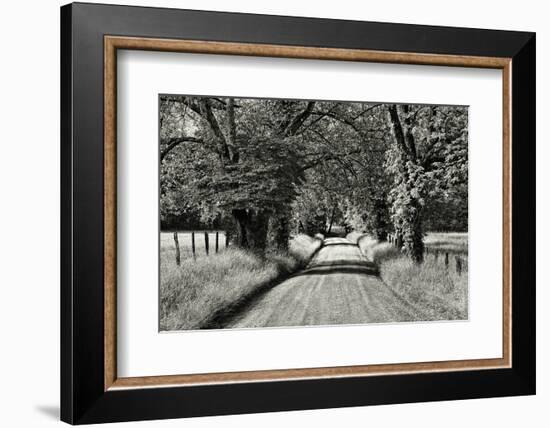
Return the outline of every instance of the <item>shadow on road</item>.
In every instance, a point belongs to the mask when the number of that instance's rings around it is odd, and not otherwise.
[[[306,270],[313,268],[324,267],[337,267],[348,266],[359,267],[372,268],[376,268],[376,264],[372,262],[366,260],[356,259],[339,259],[323,262],[315,262],[310,265]]]
[[[295,274],[291,277],[298,277],[310,275],[346,274],[378,275],[379,271],[377,265],[371,262],[362,260],[352,259],[348,260],[336,260],[328,262],[322,262],[316,263],[302,271]]]

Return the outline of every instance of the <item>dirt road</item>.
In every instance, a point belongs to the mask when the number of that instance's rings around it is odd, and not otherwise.
[[[241,328],[264,327],[369,323],[411,321],[415,319],[415,310],[390,290],[378,277],[376,266],[362,255],[358,246],[345,238],[328,238],[323,242],[323,246],[305,269],[258,297],[239,313],[232,317],[224,327],[229,328]]]

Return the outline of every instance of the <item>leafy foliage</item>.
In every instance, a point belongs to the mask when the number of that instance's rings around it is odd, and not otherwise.
[[[422,262],[424,229],[463,230],[467,225],[468,140],[467,130],[468,122],[467,109],[463,107],[404,105],[310,101],[219,98],[214,97],[162,96],[160,101],[161,225],[182,224],[209,226],[222,224],[235,231],[235,244],[263,252],[266,246],[285,248],[292,230],[328,234],[334,226],[366,232],[381,240],[393,232],[402,240],[404,252],[415,261]]]
[[[422,219],[427,200],[435,210],[441,201],[453,197],[460,198],[459,205],[467,205],[467,192],[463,192],[467,185],[467,109],[458,107],[432,106],[400,106],[390,105],[388,109],[388,120],[391,124],[394,144],[387,154],[386,168],[393,177],[393,184],[388,196],[391,206],[391,219],[398,237],[402,240],[404,250],[414,262],[422,262],[424,252]],[[442,211],[438,210],[437,215],[441,216]]]
[[[215,170],[206,174],[204,170],[196,171],[196,196],[210,206],[215,206],[221,210],[244,209],[263,209],[272,213],[277,211],[280,207],[290,204],[296,196],[296,186],[303,177],[301,167],[297,160],[299,143],[293,138],[267,140],[253,137],[243,146],[239,147],[240,159],[239,163],[227,165],[223,170]]]

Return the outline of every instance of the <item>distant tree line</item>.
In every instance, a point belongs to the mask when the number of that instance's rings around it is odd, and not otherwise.
[[[423,255],[423,235],[425,230],[467,230],[468,147],[467,142],[468,115],[466,107],[385,104],[216,97],[200,97],[168,95],[160,97],[161,225],[162,229],[222,227],[230,231],[234,244],[261,253],[270,247],[286,249],[291,232],[330,233],[335,225],[370,233],[382,241],[390,233],[395,234],[404,251],[416,262],[421,262]]]

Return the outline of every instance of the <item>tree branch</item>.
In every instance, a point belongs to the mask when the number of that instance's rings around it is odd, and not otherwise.
[[[198,103],[194,103],[192,97],[165,96],[165,100],[175,102],[182,103],[188,107],[207,122],[216,139],[216,145],[218,149],[218,154],[222,165],[226,163],[223,161],[230,159],[228,147],[227,146],[225,137],[215,116],[212,110],[210,99],[205,97],[199,99]]]
[[[408,146],[409,154],[410,158],[416,163],[417,153],[416,146],[414,137],[411,131],[412,127],[413,120],[416,120],[416,114],[421,110],[417,110],[413,119],[410,112],[410,107],[407,105],[401,105],[400,108],[404,114],[405,118],[404,120],[405,126],[403,129],[405,140],[406,145]]]
[[[329,111],[327,112],[318,111],[314,111],[310,114],[315,115],[319,115],[323,117],[330,117],[342,123],[351,127],[359,136],[359,137],[364,138],[366,133],[359,129],[353,121],[343,116]]]
[[[226,101],[220,98],[215,98],[215,97],[210,99],[214,100],[222,105],[224,107],[220,107],[220,109],[226,109],[226,108],[228,104]],[[242,107],[241,106],[234,103],[234,98],[230,98],[233,100],[233,107],[237,109]]]
[[[292,136],[296,134],[299,129],[303,124],[307,118],[311,115],[315,102],[313,101],[309,101],[304,109],[293,118],[283,132],[283,136]]]
[[[425,169],[431,161],[430,160],[439,141],[439,138],[434,138],[433,135],[435,132],[435,124],[434,118],[436,114],[435,107],[431,107],[430,114],[431,112],[430,123],[428,130],[428,136],[429,134],[428,141],[422,157],[421,155],[421,162]]]
[[[395,140],[399,147],[403,150],[405,154],[410,155],[408,147],[406,143],[405,138],[404,131],[399,116],[396,104],[391,104],[393,105],[388,105],[388,110],[390,121],[394,136]]]
[[[238,161],[238,153],[236,147],[236,133],[235,114],[234,109],[235,107],[234,98],[229,98],[226,104],[227,118],[227,143],[228,147],[229,157],[232,162],[237,163]]]
[[[204,140],[198,138],[192,137],[182,137],[178,138],[171,138],[164,141],[168,144],[167,145],[164,150],[161,151],[160,156],[160,162],[162,162],[168,153],[169,153],[176,147],[182,143],[187,142],[202,143],[203,141]]]
[[[362,111],[355,116],[354,116],[352,120],[355,120],[362,116],[368,112],[378,107],[384,105],[380,103],[379,104],[375,104]]]

